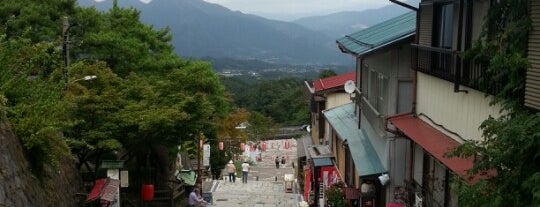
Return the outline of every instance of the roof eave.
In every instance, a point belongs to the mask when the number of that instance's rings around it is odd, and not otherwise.
[[[358,56],[358,54],[350,50],[345,46],[338,41],[335,42],[338,44],[338,47],[342,53],[349,54],[354,56]]]
[[[380,45],[374,47],[359,54],[356,55],[360,57],[362,56],[365,56],[378,51],[386,48],[387,47],[397,44],[410,38],[414,37],[415,33],[416,32],[412,32],[402,36],[393,40]]]

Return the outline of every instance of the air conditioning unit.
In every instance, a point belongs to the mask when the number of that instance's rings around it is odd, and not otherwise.
[[[414,207],[423,207],[423,206],[422,202],[423,198],[420,192],[416,192],[415,195],[415,200]]]

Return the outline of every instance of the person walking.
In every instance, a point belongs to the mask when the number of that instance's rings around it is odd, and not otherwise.
[[[282,155],[281,159],[281,163],[283,166],[284,168],[285,166],[286,160],[284,155],[283,157]]]
[[[236,168],[232,160],[230,160],[226,167],[227,169],[228,174],[229,178],[230,183],[231,182],[235,182],[235,179],[236,175],[235,177]]]
[[[277,156],[276,155],[275,160],[276,169],[279,169],[280,159],[279,161],[279,156]]]
[[[243,183],[247,183],[249,170],[250,165],[246,162],[248,161],[244,161],[242,165],[242,178]]]

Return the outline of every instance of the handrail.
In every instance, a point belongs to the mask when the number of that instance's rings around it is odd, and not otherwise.
[[[366,104],[370,107],[370,109],[374,112],[377,117],[381,117],[380,114],[377,109],[373,106],[371,104],[363,95],[362,98],[362,99],[365,103]]]
[[[437,52],[445,53],[450,54],[454,52],[454,50],[449,49],[445,48],[435,47],[428,46],[416,44],[409,44],[413,47],[420,49],[432,51]]]

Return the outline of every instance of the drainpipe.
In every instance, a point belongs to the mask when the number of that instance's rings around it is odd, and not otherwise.
[[[391,116],[387,116],[384,121],[384,130],[393,134],[398,134],[400,133],[396,131],[398,130],[393,130],[388,128],[388,123],[389,119],[390,119],[407,115],[414,115],[416,112],[417,87],[417,71],[414,71],[412,78],[413,85],[412,94],[412,107],[410,112],[400,113],[402,114],[396,114]],[[389,0],[392,2],[413,10],[416,11],[416,21],[415,42],[417,44],[419,44],[418,36],[419,32],[419,13],[417,8],[411,6],[401,2],[394,0]],[[416,64],[411,61],[411,70],[412,68],[412,64]]]
[[[455,49],[459,52],[452,52],[452,59],[454,60],[455,57],[455,61],[451,62],[455,62],[455,66],[456,71],[454,83],[454,92],[458,93],[459,92],[463,92],[468,93],[468,91],[466,90],[461,90],[460,87],[463,71],[463,66],[464,66],[463,62],[461,58],[456,58],[457,54],[455,54],[461,52],[462,46],[463,26],[464,4],[463,0],[460,0],[459,13],[458,33],[457,42],[457,49]]]
[[[358,92],[355,96],[356,102],[357,103],[359,108],[358,113],[358,129],[362,128],[361,127],[361,123],[362,105],[362,101],[361,103],[362,97],[361,99],[362,93],[362,81],[363,79],[362,74],[363,74],[362,72],[364,68],[364,57],[358,56],[356,57],[360,59],[360,69],[359,74],[356,75],[360,77],[360,78],[358,81],[358,87],[357,87],[359,91]],[[357,107],[355,105],[355,113]]]

